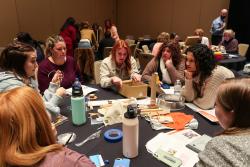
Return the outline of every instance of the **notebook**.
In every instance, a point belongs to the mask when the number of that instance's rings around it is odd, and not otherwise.
[[[186,147],[192,150],[197,153],[199,153],[199,152],[204,150],[207,143],[212,139],[211,137],[204,134],[203,135],[193,141],[186,145]]]

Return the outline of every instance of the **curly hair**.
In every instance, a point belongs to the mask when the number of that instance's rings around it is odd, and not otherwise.
[[[198,93],[198,96],[201,96],[201,88],[207,78],[211,76],[212,72],[216,66],[216,62],[214,58],[213,52],[205,45],[201,44],[197,44],[187,48],[186,53],[191,52],[193,55],[195,60],[196,70],[196,75],[199,75],[199,81],[198,85],[195,85],[193,81],[194,87]]]
[[[160,59],[162,56],[162,52],[163,52],[165,48],[169,48],[169,49],[171,52],[172,61],[174,66],[176,67],[180,64],[181,60],[182,56],[181,58],[181,53],[179,45],[176,44],[172,42],[168,43],[170,42],[166,42],[162,44],[156,57],[158,58],[156,59]]]

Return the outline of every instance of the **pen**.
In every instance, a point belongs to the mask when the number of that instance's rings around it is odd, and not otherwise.
[[[72,132],[70,136],[64,145],[64,146],[68,146],[67,145],[70,141],[73,135],[73,134]]]

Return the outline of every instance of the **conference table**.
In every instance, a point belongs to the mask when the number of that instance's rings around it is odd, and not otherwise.
[[[88,118],[87,123],[81,126],[76,126],[72,124],[70,111],[64,111],[61,113],[70,119],[57,127],[58,135],[69,132],[73,132],[76,134],[76,138],[73,142],[68,144],[67,147],[80,153],[84,154],[88,156],[99,154],[101,154],[104,160],[108,160],[110,164],[104,165],[112,167],[116,158],[124,158],[122,152],[122,141],[115,143],[110,143],[104,140],[103,133],[107,130],[113,128],[117,128],[122,130],[122,123],[116,124],[102,128],[102,133],[100,137],[96,139],[89,141],[80,147],[76,147],[75,144],[87,138],[88,136],[97,131],[97,129],[103,124],[95,125],[91,125]],[[130,167],[144,167],[142,166],[157,167],[166,166],[165,164],[155,158],[149,153],[147,151],[145,145],[147,142],[161,132],[167,132],[171,130],[161,130],[157,131],[152,129],[150,123],[143,118],[139,116],[139,154],[136,158],[130,159]],[[198,120],[199,124],[198,129],[193,130],[200,134],[206,134],[210,136],[214,136],[221,132],[222,128],[217,124],[209,121],[197,113],[193,111],[187,107],[180,111],[192,115]],[[97,85],[88,85],[88,86],[99,89],[95,93],[98,98],[97,100],[118,99],[125,98],[120,95],[116,93],[109,89],[104,89]],[[97,111],[97,108],[94,108],[94,111]]]
[[[218,63],[223,66],[236,71],[242,70],[244,66],[246,61],[246,57],[245,57],[238,55],[233,56],[235,57],[229,58],[228,58],[220,60],[219,61]]]

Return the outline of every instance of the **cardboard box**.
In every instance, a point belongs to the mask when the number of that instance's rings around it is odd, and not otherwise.
[[[123,85],[119,92],[122,95],[129,98],[132,97],[139,98],[143,98],[147,97],[147,89],[148,85],[144,83],[140,82],[134,82],[131,80],[125,80],[127,81],[123,81]]]

